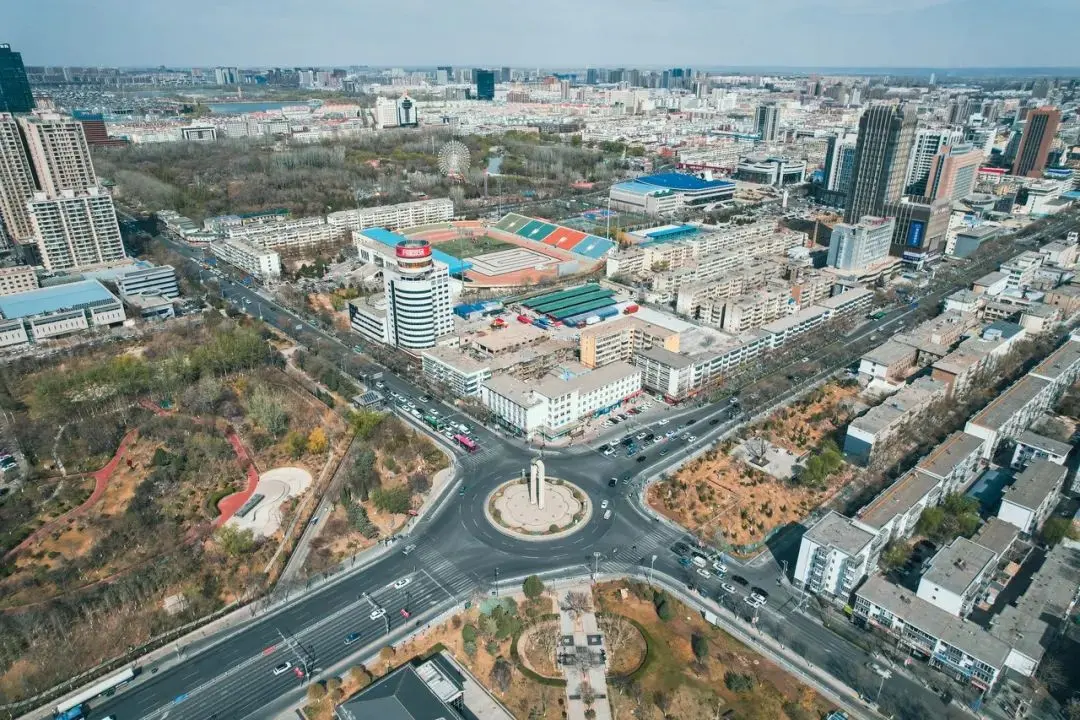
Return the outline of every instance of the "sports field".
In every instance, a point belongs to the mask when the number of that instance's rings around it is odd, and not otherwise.
[[[456,238],[437,242],[435,245],[439,250],[459,259],[481,255],[517,247],[516,245],[485,235],[472,237]]]

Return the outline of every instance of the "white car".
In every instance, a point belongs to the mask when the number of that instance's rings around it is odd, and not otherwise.
[[[640,432],[636,437],[637,440],[643,440],[647,437],[648,433],[646,432]]]
[[[663,426],[668,424],[669,420],[665,418],[660,420],[656,423],[659,426]]]
[[[703,577],[703,578],[710,579],[712,576],[709,571],[703,568],[697,568],[696,570],[697,574]]]
[[[665,437],[669,438],[673,438],[677,434],[675,430],[670,430],[665,433]]]
[[[606,510],[603,516],[604,521],[605,520],[610,520],[612,513],[613,512],[609,509],[607,510]]]
[[[377,620],[385,616],[386,612],[385,608],[377,608],[371,612],[369,616],[371,620]]]
[[[717,560],[712,563],[712,566],[718,574],[727,574],[727,568],[725,564],[719,560]]]
[[[696,442],[697,438],[697,437],[693,435],[690,435],[686,438],[687,442],[692,443]]]
[[[615,450],[609,447],[603,451],[603,455],[607,456],[611,456],[615,455]]]
[[[402,578],[395,582],[393,586],[396,589],[401,589],[405,587],[410,584],[411,578]]]
[[[737,588],[735,586],[728,583],[722,583],[721,588],[724,592],[730,594],[734,594],[737,592]]]
[[[601,502],[601,509],[607,509],[609,504],[609,500],[605,499]]]
[[[276,676],[280,675],[288,671],[292,667],[290,662],[286,661],[278,665],[273,668],[273,674]]]
[[[761,600],[752,596],[747,596],[749,597],[744,598],[744,602],[757,610],[766,604]]]
[[[750,598],[758,603],[763,606],[767,603],[767,598],[755,591],[751,593]]]

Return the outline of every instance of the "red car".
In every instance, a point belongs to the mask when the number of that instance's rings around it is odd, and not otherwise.
[[[411,615],[408,610],[407,610],[403,608],[399,611],[403,617],[403,618],[408,619]]]
[[[418,516],[419,512],[415,509],[409,509],[406,513],[410,516]]]

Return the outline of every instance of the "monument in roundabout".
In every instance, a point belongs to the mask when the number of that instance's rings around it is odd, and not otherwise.
[[[575,485],[559,478],[547,478],[543,458],[537,457],[532,460],[528,469],[522,469],[520,477],[506,481],[491,491],[485,502],[485,516],[494,527],[505,534],[523,539],[540,541],[564,537],[578,530],[587,523],[592,513],[592,504],[587,494]]]

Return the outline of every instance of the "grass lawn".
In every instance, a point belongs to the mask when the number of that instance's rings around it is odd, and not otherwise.
[[[468,237],[440,242],[435,245],[437,249],[456,258],[461,259],[518,247],[514,244],[490,237],[484,236]]]

